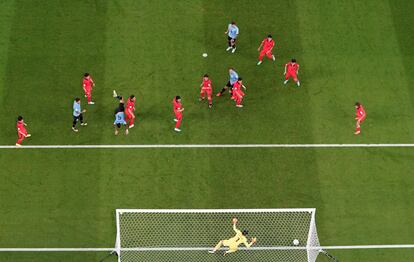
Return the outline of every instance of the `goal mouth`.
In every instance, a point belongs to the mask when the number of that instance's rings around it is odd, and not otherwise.
[[[220,246],[215,254],[209,254],[219,241],[234,238],[238,230],[248,229],[249,233],[246,239],[250,242],[252,237],[256,237],[257,241],[253,246],[247,247],[242,244],[236,247],[237,251],[227,256],[225,261],[232,261],[250,259],[254,261],[315,261],[319,252],[319,240],[317,235],[315,219],[316,208],[291,208],[287,209],[116,209],[117,235],[115,249],[118,255],[118,262],[141,261],[218,261],[217,253],[224,254],[229,248]],[[237,218],[236,228],[233,228],[233,218]]]

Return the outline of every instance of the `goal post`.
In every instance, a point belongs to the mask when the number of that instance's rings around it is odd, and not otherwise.
[[[116,209],[116,222],[117,232],[115,248],[119,262],[144,261],[261,261],[275,261],[294,262],[302,261],[315,262],[320,250],[320,245],[316,228],[315,214],[316,210],[312,208],[296,208],[292,209]],[[237,228],[241,230],[248,229],[247,239],[250,243],[251,237],[256,237],[258,242],[249,248],[240,245],[238,251],[227,255],[224,260],[223,253],[229,248],[223,247],[214,254],[208,252],[220,241],[234,237],[232,222],[233,217],[238,219]]]

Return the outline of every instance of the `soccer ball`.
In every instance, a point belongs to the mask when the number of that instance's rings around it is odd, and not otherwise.
[[[299,244],[299,240],[295,239],[293,241],[293,245],[298,246]]]
[[[202,55],[205,59],[208,55],[207,53],[203,53]]]

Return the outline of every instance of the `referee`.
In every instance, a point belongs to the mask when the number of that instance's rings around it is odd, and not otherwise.
[[[234,21],[229,24],[226,32],[225,33],[228,37],[228,48],[225,50],[228,51],[232,50],[231,51],[233,54],[236,50],[236,47],[235,42],[236,44],[236,39],[238,36],[239,32],[239,28],[237,27],[235,22]]]
[[[75,100],[73,104],[73,122],[72,129],[74,132],[78,132],[78,130],[76,127],[78,121],[80,121],[81,125],[81,126],[85,126],[88,124],[83,122],[83,113],[87,112],[85,111],[87,110],[81,110],[81,104],[80,106],[81,101],[80,98],[75,98]]]

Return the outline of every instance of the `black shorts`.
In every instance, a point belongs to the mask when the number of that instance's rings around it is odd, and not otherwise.
[[[231,38],[229,35],[228,37],[228,41],[230,41],[228,42],[233,41],[234,44],[236,42],[236,38]]]
[[[227,82],[226,87],[231,88],[233,88],[233,84],[229,83],[231,82],[229,80],[228,83]]]

